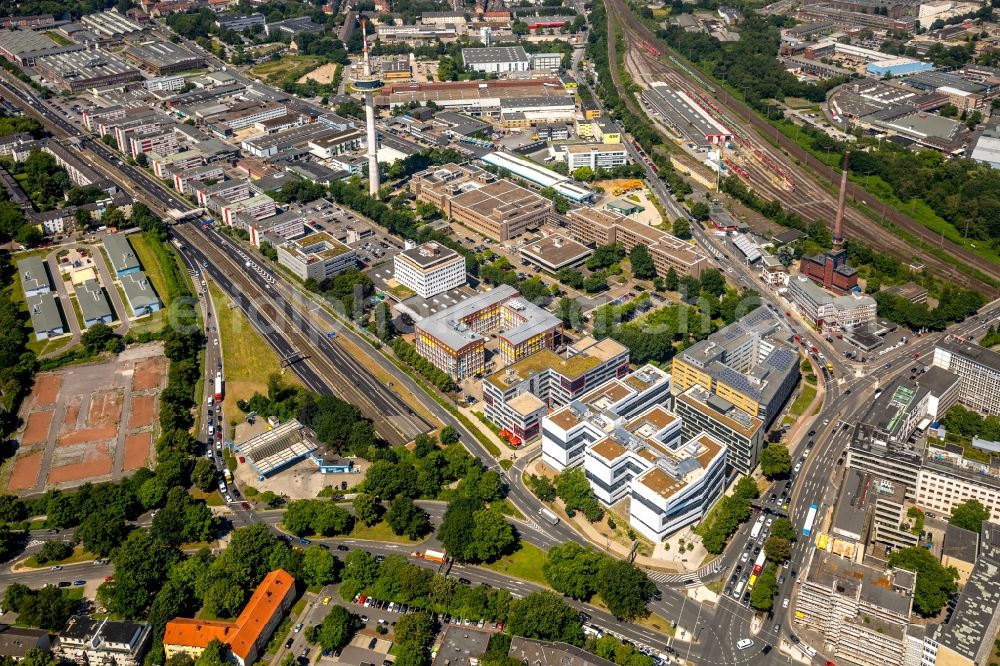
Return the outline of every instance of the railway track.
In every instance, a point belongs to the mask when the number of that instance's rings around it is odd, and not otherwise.
[[[248,276],[234,260],[192,225],[184,224],[174,226],[173,232],[220,270],[235,288],[233,296],[257,316],[262,328],[274,331],[287,340],[295,351],[307,357],[296,362],[309,364],[328,384],[336,395],[356,406],[372,419],[377,434],[391,445],[404,444],[413,439],[415,433],[431,429],[431,425],[411,411],[396,394],[370,384],[378,381],[353,358],[337,346],[326,341],[321,332],[288,302],[283,300],[284,308],[279,308],[273,295]]]
[[[836,195],[817,180],[817,175],[829,184],[839,184],[839,172],[825,165],[752,112],[747,106],[723,89],[717,89],[712,96],[719,106],[727,111],[730,120],[737,118],[756,132],[750,135],[754,144],[773,160],[795,183],[791,191],[776,185],[758,169],[752,169],[750,183],[759,194],[781,201],[785,208],[796,212],[808,221],[815,220],[831,221],[836,213]],[[625,92],[617,69],[616,38],[613,27],[616,20],[620,22],[626,45],[626,61],[638,82],[660,80],[688,91],[699,92],[698,85],[684,73],[650,52],[650,44],[667,53],[665,45],[630,11],[624,0],[605,0],[608,18],[608,36],[612,80],[633,110],[634,97]],[[889,252],[909,261],[918,260],[939,275],[959,284],[991,294],[998,293],[996,287],[957,268],[954,264],[908,242],[891,229],[882,226],[850,205],[845,212],[845,234],[866,240],[876,249]],[[934,233],[905,214],[880,203],[860,186],[849,182],[847,195],[856,202],[864,202],[885,220],[915,237],[925,245],[936,246],[993,280],[1000,280],[1000,266]],[[775,151],[771,145],[759,139],[759,135],[772,136],[782,150]],[[805,171],[799,164],[805,165],[812,173]],[[732,127],[735,132],[746,127]]]

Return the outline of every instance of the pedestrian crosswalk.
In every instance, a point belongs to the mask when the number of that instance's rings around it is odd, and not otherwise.
[[[657,582],[689,588],[702,585],[715,574],[718,573],[717,569],[720,563],[718,558],[703,566],[695,572],[677,573],[655,572],[649,572],[648,574],[651,579]]]

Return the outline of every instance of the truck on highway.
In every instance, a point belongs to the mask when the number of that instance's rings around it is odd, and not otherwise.
[[[427,549],[423,552],[417,551],[411,552],[412,557],[418,558],[440,563],[445,563],[449,560],[444,552]]]
[[[753,565],[752,574],[757,577],[761,572],[764,565],[766,561],[766,552],[762,549],[758,555]]]
[[[804,536],[810,536],[812,531],[818,510],[818,506],[814,502],[810,507],[807,514],[805,522],[803,526],[802,532]]]
[[[552,525],[558,524],[560,519],[552,511],[548,509],[543,507],[538,512],[539,514],[544,520]]]
[[[215,385],[214,400],[217,402],[222,400],[223,394],[223,383],[221,371],[218,371],[215,378]]]
[[[756,540],[759,536],[763,527],[765,519],[763,515],[760,515],[751,530],[750,536],[751,540]]]

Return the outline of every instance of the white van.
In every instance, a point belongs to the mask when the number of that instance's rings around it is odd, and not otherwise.
[[[747,649],[753,646],[753,641],[748,638],[744,638],[737,642],[737,648],[741,650]]]

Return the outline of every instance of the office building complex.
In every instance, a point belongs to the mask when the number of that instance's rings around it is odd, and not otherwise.
[[[485,347],[490,333],[497,332],[499,358],[502,365],[516,362],[542,349],[555,349],[557,336],[562,327],[561,320],[539,307],[520,299],[518,290],[506,285],[501,285],[488,292],[479,294],[438,312],[418,322],[415,328],[416,351],[458,382],[482,372],[485,368]]]
[[[919,628],[910,626],[909,619],[916,579],[916,573],[898,568],[888,572],[852,562],[833,554],[814,549],[810,551],[808,573],[800,579],[800,587],[795,607],[797,623],[821,633],[827,643],[832,644],[834,656],[862,666],[908,666],[907,654],[918,650],[924,640]]]
[[[708,265],[707,257],[694,250],[692,245],[676,237],[639,222],[612,212],[593,208],[579,208],[569,211],[568,216],[570,222],[569,233],[574,240],[593,247],[614,243],[621,245],[629,253],[636,245],[646,245],[659,276],[666,276],[672,267],[679,276],[699,276]]]
[[[399,283],[415,292],[419,297],[427,299],[466,284],[466,274],[465,257],[437,242],[429,242],[410,247],[394,256],[394,277]]]
[[[687,438],[691,438],[702,432],[708,433],[727,447],[727,461],[730,466],[741,474],[750,474],[757,465],[764,440],[764,427],[761,419],[742,410],[718,395],[712,393],[698,385],[694,385],[675,397],[675,411],[683,421],[683,435]]]
[[[663,406],[669,401],[670,375],[652,366],[645,366],[634,373],[605,383],[544,417],[542,423],[542,459],[557,470],[582,465],[597,499],[609,506],[629,498],[630,526],[656,542],[702,517],[723,492],[725,485],[726,446],[705,432],[689,438],[682,434],[681,420]]]
[[[877,305],[873,298],[853,291],[841,296],[833,296],[803,274],[789,277],[787,286],[789,297],[803,316],[822,329],[832,327],[849,329],[864,325],[875,321]]]
[[[616,166],[625,165],[628,161],[628,154],[623,144],[591,144],[569,145],[565,146],[565,160],[570,173],[581,167],[587,167],[593,170],[604,169],[610,169]]]
[[[279,263],[289,269],[302,280],[311,279],[321,283],[346,269],[356,267],[356,256],[354,250],[335,239],[332,235],[324,231],[315,233],[283,243],[277,247]]]
[[[476,167],[448,164],[438,167],[433,167],[414,175],[411,181],[411,188],[418,200],[432,203],[442,210],[446,216],[486,236],[503,241],[515,238],[529,229],[540,227],[552,212],[552,205],[549,200],[509,181],[496,178],[493,174]]]
[[[582,465],[586,448],[606,436],[606,423],[600,416],[604,413],[612,413],[623,419],[629,419],[657,405],[667,405],[670,401],[671,379],[669,373],[648,364],[630,374],[611,379],[585,393],[578,394],[571,402],[555,409],[546,415],[542,424],[542,460],[559,472],[567,467]]]
[[[623,376],[628,373],[628,349],[611,339],[596,341],[592,338],[584,338],[567,348],[566,356],[561,356],[548,349],[539,351],[488,377],[483,382],[483,399],[486,417],[501,430],[501,435],[516,445],[533,440],[538,436],[542,418],[548,409],[566,404],[610,379]]]
[[[950,337],[936,345],[933,360],[933,365],[955,374],[960,378],[959,398],[960,402],[985,414],[994,414],[1000,411],[1000,354],[977,344]]]
[[[196,660],[212,640],[217,640],[228,648],[230,658],[239,666],[249,666],[257,661],[257,657],[263,654],[271,634],[290,607],[295,596],[295,582],[293,577],[281,568],[267,574],[235,621],[230,622],[214,620],[175,618],[167,622],[163,639],[164,652],[167,660],[176,654],[186,654]]]
[[[800,376],[798,352],[787,343],[789,332],[775,314],[762,305],[743,317],[676,355],[672,362],[675,392],[680,393],[695,385],[719,396],[740,409],[763,420],[765,428],[770,426],[791,394]]]

